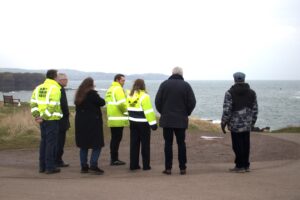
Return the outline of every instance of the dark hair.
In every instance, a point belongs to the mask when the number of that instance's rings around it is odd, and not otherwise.
[[[114,81],[118,81],[119,80],[123,77],[125,77],[125,75],[123,74],[116,74],[114,78]]]
[[[135,91],[146,90],[145,83],[143,79],[136,79],[134,82],[133,87],[132,85],[132,90],[130,92],[130,96],[131,96],[133,95]]]
[[[87,78],[83,80],[83,81],[78,88],[76,92],[75,97],[74,104],[76,105],[80,105],[82,103],[86,96],[89,91],[93,89],[94,85],[94,80],[90,77]]]
[[[50,79],[54,79],[53,80],[57,77],[57,70],[53,69],[49,69],[46,74],[46,78]]]

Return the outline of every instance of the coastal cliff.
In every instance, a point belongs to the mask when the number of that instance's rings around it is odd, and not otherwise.
[[[5,73],[0,73],[0,91],[2,92],[6,92],[24,90],[33,90],[36,86],[40,84],[45,80],[45,76],[43,74],[39,73],[17,73],[3,72]]]

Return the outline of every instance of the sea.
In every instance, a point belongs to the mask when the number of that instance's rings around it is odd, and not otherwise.
[[[300,80],[293,81],[259,80],[248,81],[251,88],[256,91],[259,110],[258,119],[255,126],[260,128],[269,127],[273,130],[289,126],[300,126]],[[192,113],[192,117],[210,121],[213,123],[219,123],[222,115],[223,104],[225,92],[233,85],[233,81],[197,80],[193,80],[191,81],[187,80],[193,88],[197,102],[196,107]],[[146,80],[146,89],[150,96],[154,107],[154,102],[155,96],[160,84],[164,81],[161,80]],[[67,96],[69,105],[73,105],[74,95],[76,90],[81,82],[81,81],[70,80],[67,87]],[[2,94],[12,94],[15,98],[19,98],[23,102],[29,102],[31,97],[32,91],[14,91],[7,93],[0,93],[0,100],[3,97]],[[111,81],[106,80],[104,81],[95,81],[96,89],[103,98],[107,89],[111,85]],[[129,90],[133,84],[133,80],[126,80],[124,87],[125,90]]]

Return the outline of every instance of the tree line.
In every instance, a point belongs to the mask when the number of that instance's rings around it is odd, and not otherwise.
[[[0,91],[2,92],[6,92],[24,90],[32,90],[38,85],[42,83],[45,79],[45,75],[40,73],[17,73],[3,72],[5,73],[0,73]]]

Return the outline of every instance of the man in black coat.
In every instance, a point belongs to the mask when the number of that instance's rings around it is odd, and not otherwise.
[[[58,75],[58,82],[61,86],[61,97],[60,102],[61,108],[63,115],[59,122],[59,133],[57,143],[56,159],[56,163],[57,167],[67,167],[70,165],[62,160],[62,158],[64,151],[64,147],[65,143],[66,135],[67,130],[70,128],[69,115],[69,109],[66,94],[64,87],[66,87],[68,82],[68,78],[67,78],[66,74],[60,73]]]
[[[194,93],[190,85],[183,78],[183,72],[181,67],[175,67],[172,72],[172,76],[161,84],[155,98],[155,103],[157,111],[161,114],[160,121],[160,125],[163,129],[163,134],[165,142],[164,153],[165,151],[165,169],[162,173],[169,175],[171,174],[173,154],[172,149],[173,141],[173,137],[175,133],[178,146],[178,156],[180,172],[182,175],[186,174],[186,160],[187,162],[186,153],[185,136],[185,132],[188,127],[188,117],[192,112],[196,105],[196,101]]]

